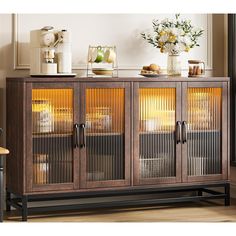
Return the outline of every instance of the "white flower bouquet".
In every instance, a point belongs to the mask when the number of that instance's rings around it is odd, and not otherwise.
[[[155,47],[160,49],[160,53],[167,53],[171,55],[178,55],[179,53],[184,51],[187,52],[192,48],[196,46],[199,46],[198,41],[199,37],[203,34],[203,29],[193,27],[190,20],[184,20],[179,18],[180,14],[176,14],[174,20],[167,18],[161,21],[157,20],[153,20],[152,24],[153,28],[153,34],[147,33],[141,33],[142,38],[146,40]]]

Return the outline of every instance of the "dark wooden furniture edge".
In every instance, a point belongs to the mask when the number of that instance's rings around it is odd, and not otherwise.
[[[4,187],[3,189],[4,177],[4,171],[3,156],[5,156],[10,152],[7,149],[3,148],[0,147],[0,222],[3,222],[3,201],[4,203],[3,191]]]
[[[32,77],[7,77],[7,81],[28,82],[40,82],[38,83],[45,82],[153,82],[172,82],[176,81],[180,82],[183,81],[188,82],[193,81],[197,82],[197,81],[201,82],[216,81],[214,82],[221,81],[228,81],[231,79],[228,77],[200,77],[196,78],[190,77],[192,78],[184,77],[163,77],[155,78],[135,77],[128,77],[106,78],[78,77],[72,77],[74,78],[68,77],[36,77],[38,78]]]
[[[11,187],[12,191],[17,192],[23,194],[25,190],[25,177],[23,176],[25,165],[26,158],[25,155],[25,140],[26,134],[24,134],[25,126],[26,121],[24,112],[25,106],[26,95],[25,84],[19,81],[13,82],[7,80],[6,87],[7,91],[6,98],[6,120],[8,121],[6,127],[6,145],[10,151],[9,158],[7,158],[6,167],[7,176],[6,177],[6,185]],[[13,116],[9,114],[16,114]]]

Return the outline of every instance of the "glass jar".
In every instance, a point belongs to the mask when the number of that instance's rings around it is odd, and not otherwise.
[[[72,132],[73,126],[73,113],[71,108],[65,107],[54,108],[54,131],[58,133],[68,133]]]
[[[34,184],[48,184],[49,182],[49,156],[46,154],[34,154],[33,157],[33,180]]]
[[[205,74],[205,63],[203,61],[197,60],[188,60],[189,69],[188,76],[190,77],[194,77],[201,76]]]
[[[181,63],[180,56],[177,54],[168,54],[167,67],[167,74],[171,76],[181,76]]]
[[[90,113],[87,113],[86,116],[86,128],[91,132],[106,132],[110,131],[112,123],[112,119],[111,108],[109,107],[95,107],[91,109]]]
[[[52,107],[49,101],[47,100],[33,100],[32,103],[32,125],[33,133],[46,133],[53,132],[53,122]]]

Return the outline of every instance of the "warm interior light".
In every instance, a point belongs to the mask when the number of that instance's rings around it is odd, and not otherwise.
[[[222,89],[220,88],[188,88],[187,96],[188,96],[187,110],[188,112],[188,124],[190,129],[210,129],[219,130],[221,126],[221,117],[214,115],[217,114],[221,114],[221,109]]]
[[[176,98],[176,94],[175,88],[143,88],[139,90],[139,105],[140,113],[139,117],[140,121],[140,131],[158,131],[173,130],[175,126],[175,120]]]
[[[73,89],[33,89],[32,92],[32,100],[40,100],[45,101],[45,100],[49,101],[51,105],[55,108],[63,108],[61,107],[73,108]]]
[[[52,132],[61,133],[65,133],[72,132],[73,118],[73,89],[32,89],[32,117],[33,133],[48,133]]]
[[[86,89],[86,123],[88,132],[115,132],[120,133],[124,131],[124,104],[125,90],[122,88],[104,88],[106,89],[98,88],[94,88],[92,89]]]

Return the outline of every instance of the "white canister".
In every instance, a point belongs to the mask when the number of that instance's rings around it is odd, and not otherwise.
[[[72,71],[72,53],[68,52],[59,52],[58,55],[58,73],[71,73]]]
[[[57,74],[57,64],[55,63],[42,63],[42,74],[49,75],[53,74]]]

